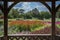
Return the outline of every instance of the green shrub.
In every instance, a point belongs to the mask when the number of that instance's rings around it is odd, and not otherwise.
[[[4,24],[3,21],[0,21],[0,25],[3,25]]]
[[[44,26],[42,24],[38,24],[26,25],[21,24],[23,25],[18,25],[16,24],[14,25],[9,28],[12,33],[14,30],[14,33],[25,31],[30,31],[30,32],[38,30],[39,30]]]

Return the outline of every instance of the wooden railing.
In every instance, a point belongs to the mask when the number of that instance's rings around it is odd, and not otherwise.
[[[0,37],[0,40],[3,40],[3,37]]]
[[[56,35],[56,40],[60,40],[60,35]]]
[[[17,35],[9,35],[8,38],[10,40],[51,40],[51,35],[49,34],[19,34],[21,35],[15,34]]]
[[[51,34],[11,34],[13,35],[8,35],[8,40],[52,40]],[[60,40],[60,35],[58,35],[54,38],[57,40]],[[0,37],[0,40],[3,40],[3,37]]]

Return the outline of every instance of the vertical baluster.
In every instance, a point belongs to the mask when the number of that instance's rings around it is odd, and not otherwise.
[[[29,35],[28,40],[31,40],[31,36],[30,37]]]
[[[20,40],[20,37],[17,37],[17,40]]]
[[[11,40],[13,40],[14,37],[11,37]]]
[[[23,38],[22,36],[22,40],[25,40],[26,39],[25,35]]]
[[[43,37],[40,37],[40,40],[43,40]]]

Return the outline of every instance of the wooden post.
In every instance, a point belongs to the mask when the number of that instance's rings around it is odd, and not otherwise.
[[[8,4],[7,0],[4,0],[4,40],[9,40],[7,39],[8,35],[7,30],[8,32],[7,28],[8,30],[8,17],[7,19],[8,15],[8,11],[7,8],[8,8],[7,4]]]
[[[55,40],[55,35],[56,37],[55,30],[55,17],[56,13],[55,6],[55,2],[56,1],[52,0],[52,40]]]

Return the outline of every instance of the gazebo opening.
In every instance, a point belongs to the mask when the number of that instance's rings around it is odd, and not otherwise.
[[[18,4],[13,7],[10,11],[8,15],[8,34],[51,34],[51,13],[49,11],[42,3],[38,2],[19,2]],[[46,3],[50,6],[51,6],[51,3],[49,2]],[[11,1],[9,4],[11,5]]]
[[[60,40],[60,0],[0,0],[0,40]]]

